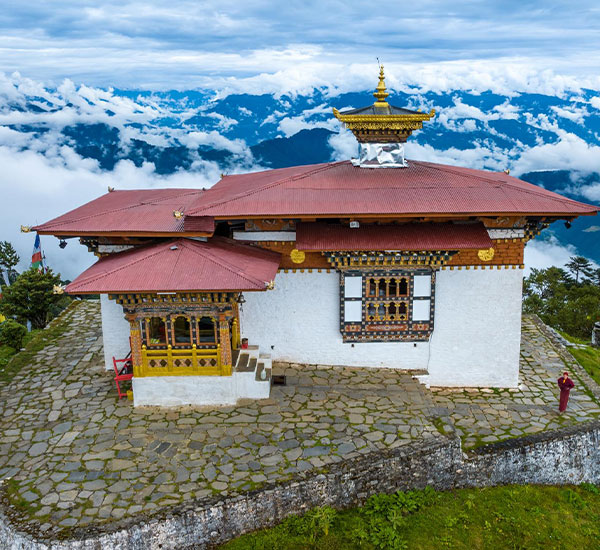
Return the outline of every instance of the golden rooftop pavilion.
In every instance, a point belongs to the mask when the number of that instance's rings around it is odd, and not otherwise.
[[[38,233],[78,239],[100,258],[65,289],[71,294],[101,294],[103,337],[107,369],[113,369],[112,358],[132,353],[134,405],[217,405],[234,403],[241,398],[259,399],[269,397],[272,361],[371,368],[380,367],[411,370],[428,385],[464,387],[516,387],[518,383],[524,245],[551,222],[596,214],[598,207],[574,201],[502,173],[405,160],[404,141],[434,115],[395,107],[388,103],[382,66],[373,105],[333,114],[355,134],[359,144],[358,159],[226,176],[209,189],[146,189],[110,192],[35,229]]]

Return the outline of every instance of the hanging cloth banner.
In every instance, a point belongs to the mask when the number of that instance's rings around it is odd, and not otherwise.
[[[31,268],[37,269],[39,271],[43,271],[43,260],[42,256],[41,243],[39,233],[35,240],[31,263]]]

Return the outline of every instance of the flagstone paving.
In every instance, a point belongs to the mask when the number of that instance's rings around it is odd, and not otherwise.
[[[270,399],[214,409],[184,408],[179,409],[133,408],[131,402],[117,399],[111,375],[104,371],[98,302],[84,301],[67,313],[72,326],[57,342],[38,353],[33,362],[0,391],[0,476],[12,502],[20,509],[23,521],[48,533],[92,523],[104,522],[218,493],[232,494],[291,478],[300,472],[325,470],[332,463],[363,454],[455,431],[468,447],[599,417],[600,407],[579,383],[564,415],[558,416],[555,381],[565,364],[532,320],[524,320],[520,388],[513,390],[428,390],[406,373],[383,369],[331,368],[301,365],[275,366],[275,373],[287,375],[287,386],[273,386]]]

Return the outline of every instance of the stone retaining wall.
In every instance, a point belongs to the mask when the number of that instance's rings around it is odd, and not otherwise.
[[[600,422],[595,421],[564,429],[506,441],[480,448],[469,457],[461,452],[460,439],[444,437],[409,445],[384,453],[369,455],[338,464],[328,474],[310,475],[289,483],[264,488],[239,497],[203,499],[152,517],[144,517],[112,523],[103,530],[88,528],[77,531],[68,540],[51,542],[35,535],[17,531],[10,520],[13,511],[5,504],[0,514],[0,549],[23,550],[129,550],[205,549],[226,541],[245,532],[274,525],[289,515],[303,512],[315,506],[326,505],[343,508],[362,504],[371,494],[431,486],[440,489],[499,485],[512,483],[557,484],[600,483]]]

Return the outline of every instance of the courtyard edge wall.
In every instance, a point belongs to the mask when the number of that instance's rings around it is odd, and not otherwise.
[[[151,517],[140,517],[110,524],[103,532],[97,528],[83,528],[74,532],[71,539],[59,541],[52,541],[16,530],[10,518],[17,512],[8,507],[4,493],[0,513],[0,550],[159,550],[208,549],[246,532],[274,525],[289,515],[301,513],[315,506],[329,505],[344,508],[361,504],[372,494],[432,486],[440,490],[465,487],[482,487],[514,483],[559,484],[600,483],[600,421],[595,421],[558,430],[505,441],[477,449],[470,457],[463,455],[459,438],[446,436],[404,446],[391,451],[371,454],[334,465],[328,473],[303,477],[285,484],[269,486],[238,497],[224,498],[212,497],[170,509]]]

